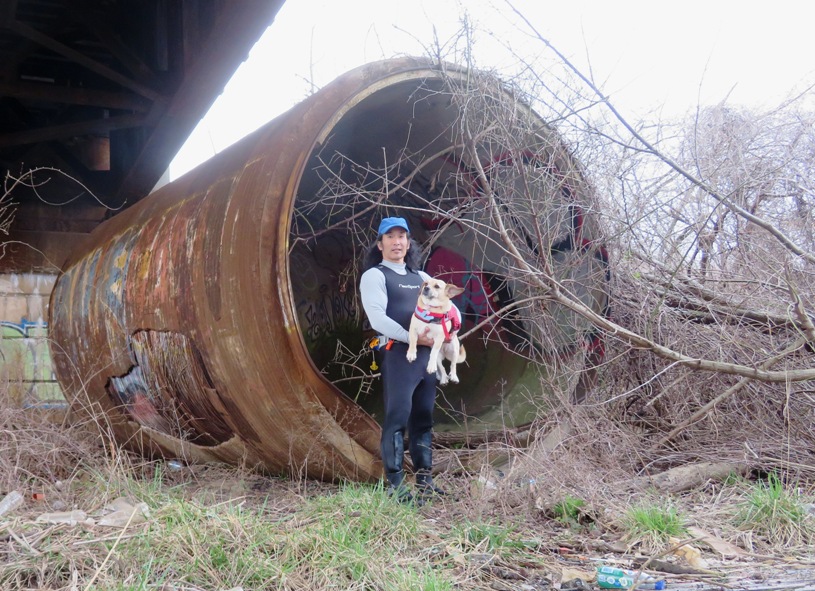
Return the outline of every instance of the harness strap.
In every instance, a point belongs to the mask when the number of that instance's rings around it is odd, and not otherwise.
[[[439,323],[442,325],[445,342],[450,342],[451,338],[451,334],[459,330],[461,326],[460,314],[455,306],[452,306],[448,312],[443,313],[439,313],[426,310],[417,305],[414,312],[414,316],[426,323]],[[450,328],[448,328],[448,319],[450,322]]]

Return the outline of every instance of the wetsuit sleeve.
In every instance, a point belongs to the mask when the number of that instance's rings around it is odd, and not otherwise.
[[[388,317],[386,311],[388,302],[385,275],[379,270],[373,267],[363,274],[360,281],[360,291],[363,308],[368,318],[371,327],[380,334],[388,338],[403,342],[408,342],[409,334],[400,324]]]

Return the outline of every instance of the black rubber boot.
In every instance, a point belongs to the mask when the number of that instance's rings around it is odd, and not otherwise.
[[[404,504],[409,504],[413,503],[413,496],[404,482],[404,471],[399,471],[397,472],[390,472],[386,473],[386,478],[388,482],[388,487],[386,491],[386,494],[398,502]]]
[[[417,493],[425,497],[442,496],[446,496],[449,494],[435,485],[431,475],[427,473],[421,473],[421,472],[416,475],[416,483]]]
[[[432,477],[432,433],[428,431],[418,436],[410,441],[410,450],[416,473],[417,505],[422,505],[433,497],[444,496],[448,494],[434,485]]]
[[[404,504],[408,504],[413,502],[413,496],[410,491],[404,483],[404,473],[403,469],[404,453],[404,437],[402,432],[399,431],[393,434],[392,449],[386,451],[383,445],[383,462],[385,465],[385,474],[388,484],[387,492],[388,496]]]

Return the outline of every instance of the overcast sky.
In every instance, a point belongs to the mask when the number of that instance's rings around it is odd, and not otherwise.
[[[815,82],[815,2],[784,0],[767,3],[721,0],[672,2],[621,0],[550,1],[546,0],[510,0],[514,5],[556,48],[594,76],[619,109],[633,120],[659,109],[663,116],[679,116],[696,105],[722,102],[759,107],[772,107],[791,94]],[[177,177],[267,122],[346,71],[367,62],[402,55],[424,55],[435,37],[445,42],[459,30],[462,17],[466,12],[476,28],[487,32],[476,36],[475,57],[480,67],[511,68],[514,59],[505,47],[531,59],[546,48],[530,37],[507,1],[493,0],[287,0],[274,21],[170,166],[171,179]]]

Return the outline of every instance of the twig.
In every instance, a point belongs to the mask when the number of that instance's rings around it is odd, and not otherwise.
[[[123,540],[130,539],[145,535],[146,532],[142,532],[138,533],[135,533],[124,536],[120,534],[116,536],[109,536],[98,538],[91,539],[87,540],[83,540],[72,542],[71,546],[80,546],[93,544],[105,542],[113,540]]]
[[[22,546],[28,550],[28,551],[36,556],[42,555],[41,553],[31,546],[25,539],[18,536],[12,529],[8,528],[7,530],[12,538],[18,542]]]
[[[649,449],[649,452],[654,452],[676,436],[687,427],[703,417],[710,410],[722,401],[738,392],[751,382],[751,378],[744,378],[703,406],[673,429],[658,442]],[[804,343],[804,339],[799,339],[776,355],[766,360],[760,367],[765,370],[770,367],[780,360],[801,347]]]
[[[810,317],[807,313],[800,295],[791,278],[790,273],[789,266],[785,264],[785,272],[789,293],[793,301],[793,309],[796,316],[803,329],[804,335],[809,343],[815,342],[815,327]]]

